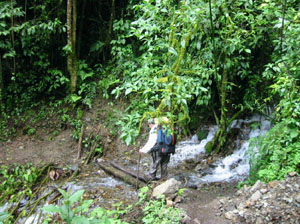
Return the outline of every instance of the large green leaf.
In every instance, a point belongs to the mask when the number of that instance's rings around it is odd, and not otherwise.
[[[85,200],[80,206],[76,207],[75,212],[75,213],[80,212],[86,212],[90,206],[93,202],[93,200]]]
[[[85,190],[80,190],[74,193],[74,194],[70,196],[69,201],[70,199],[70,204],[72,205],[76,202],[80,200]]]
[[[48,212],[54,213],[58,213],[61,212],[61,209],[58,207],[54,205],[48,205],[44,207],[43,206],[42,210]]]
[[[75,217],[73,218],[71,223],[74,224],[90,224],[90,222],[86,217],[80,216]]]

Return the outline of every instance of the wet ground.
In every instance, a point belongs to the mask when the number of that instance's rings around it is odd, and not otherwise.
[[[53,163],[58,167],[70,167],[76,165],[82,168],[80,174],[76,179],[66,184],[63,188],[75,191],[81,189],[85,189],[84,199],[94,199],[94,206],[99,206],[110,209],[115,205],[121,202],[125,205],[137,202],[137,193],[135,187],[127,184],[108,175],[97,166],[97,162],[93,162],[87,166],[82,164],[82,160],[77,158],[77,143],[72,136],[72,130],[66,129],[54,135],[38,130],[35,136],[20,136],[12,139],[6,142],[0,143],[0,165],[11,165],[15,163],[22,164],[29,162],[38,165]],[[193,223],[213,223],[217,224],[228,223],[225,219],[218,216],[216,208],[218,197],[232,194],[235,190],[232,186],[227,188],[222,185],[210,185],[199,187],[195,190],[195,185],[189,183],[189,178],[185,178],[191,171],[195,174],[194,164],[184,163],[180,161],[171,159],[169,173],[169,177],[173,177],[181,181],[187,189],[183,199],[176,205],[183,208],[189,216]],[[97,123],[93,121],[96,115],[88,114],[90,126],[86,125],[90,133],[99,131],[104,149],[104,155],[109,160],[117,160],[120,164],[133,170],[137,168],[138,155],[137,151],[139,147],[128,147],[119,139],[111,135],[108,129],[103,125],[93,125]],[[141,171],[146,173],[149,169],[151,160],[149,155],[143,155],[141,162]],[[54,185],[58,184],[60,180],[49,183]],[[88,152],[83,150],[82,159]],[[172,163],[180,164],[173,167]],[[143,139],[138,145],[142,145]]]
[[[77,147],[76,143],[72,138],[70,132],[66,131],[61,133],[54,139],[50,140],[46,138],[42,139],[28,139],[24,141],[21,139],[1,145],[1,163],[6,164],[29,162],[34,162],[35,164],[53,162],[59,166],[70,166],[78,164],[83,167],[78,177],[71,182],[65,184],[63,188],[71,191],[75,191],[81,189],[85,189],[84,199],[94,199],[93,207],[100,206],[104,208],[111,209],[121,203],[125,205],[133,204],[138,200],[136,188],[127,184],[108,175],[98,166],[96,161],[86,166],[80,165],[81,161],[76,159],[77,153]],[[193,223],[209,224],[211,223],[218,224],[229,223],[226,219],[217,215],[217,201],[219,196],[229,195],[236,190],[231,187],[225,187],[221,185],[209,185],[198,188],[198,190],[190,188],[186,185],[187,189],[182,200],[176,206],[184,209]],[[133,149],[132,153],[122,154],[115,152],[111,159],[118,159],[119,163],[133,170],[137,168],[137,155]],[[188,166],[184,166],[179,169],[170,167],[169,172],[169,176],[181,180],[184,184],[184,174],[189,172]],[[141,167],[141,172],[147,172],[150,164],[151,160],[149,155],[143,155]],[[60,182],[54,180],[50,185],[56,186]]]

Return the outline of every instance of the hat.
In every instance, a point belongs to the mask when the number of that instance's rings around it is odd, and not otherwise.
[[[165,124],[169,123],[169,119],[166,117],[162,117],[158,118],[152,118],[148,120],[148,124],[160,124],[165,123]]]
[[[152,118],[148,120],[148,124],[155,124],[156,123],[156,119]]]

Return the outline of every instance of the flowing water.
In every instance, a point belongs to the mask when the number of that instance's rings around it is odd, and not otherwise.
[[[215,162],[211,167],[201,173],[193,172],[187,174],[190,186],[197,185],[201,183],[228,182],[232,181],[233,182],[243,180],[248,177],[250,169],[249,160],[249,155],[247,155],[247,151],[249,148],[249,139],[264,135],[271,127],[271,122],[260,116],[254,116],[248,120],[236,120],[232,123],[231,128],[240,129],[238,137],[235,141],[236,148],[232,154]],[[202,154],[205,154],[205,144],[212,139],[217,130],[217,126],[210,126],[208,137],[199,143],[195,144],[196,137],[188,141],[179,143],[176,153],[171,159],[170,164],[171,167],[176,167],[187,159],[194,158]]]
[[[215,162],[207,169],[200,172],[196,169],[182,169],[183,164],[192,161],[202,161],[205,157],[205,147],[206,143],[212,140],[218,128],[217,126],[213,125],[206,127],[208,134],[205,139],[198,141],[197,136],[193,136],[190,140],[179,142],[176,148],[176,153],[171,156],[169,167],[169,176],[181,180],[185,179],[188,183],[187,186],[196,186],[202,183],[227,182],[242,180],[248,176],[249,172],[249,157],[246,153],[249,147],[249,139],[260,135],[264,135],[270,128],[270,122],[263,117],[255,116],[248,120],[237,120],[232,123],[232,127],[239,130],[238,138],[234,142],[236,147],[232,154]],[[85,196],[88,199],[94,199],[96,205],[110,209],[111,205],[119,203],[121,201],[130,203],[137,199],[137,193],[133,187],[123,182],[108,176],[99,168],[95,164],[91,164],[89,169],[85,170],[79,176],[76,181],[69,182],[64,184],[63,189],[71,193],[84,188],[87,192]],[[17,223],[28,224],[37,224],[40,211],[27,218],[21,220]],[[151,162],[149,156],[144,156],[141,162],[141,169],[148,170]],[[135,170],[137,166],[128,164],[128,168]],[[0,206],[0,211],[5,210],[7,204],[3,207]]]

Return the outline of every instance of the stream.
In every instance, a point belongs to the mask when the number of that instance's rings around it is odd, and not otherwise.
[[[249,139],[265,134],[271,127],[271,123],[263,117],[257,115],[245,120],[235,120],[232,124],[231,128],[238,130],[238,134],[234,144],[234,149],[232,154],[209,164],[205,166],[202,165],[208,163],[205,148],[206,143],[212,140],[218,128],[215,124],[203,127],[208,133],[207,138],[198,141],[197,134],[188,140],[179,142],[177,145],[175,154],[171,156],[168,170],[169,172],[169,178],[174,178],[183,182],[186,187],[196,188],[200,184],[207,184],[219,182],[235,182],[244,180],[248,177],[250,168],[249,163],[249,155],[246,153],[249,147]],[[69,192],[74,192],[81,189],[85,189],[84,199],[94,199],[93,206],[102,207],[108,209],[112,209],[114,205],[122,203],[126,205],[136,201],[138,196],[135,187],[129,185],[119,180],[113,178],[109,176],[97,166],[97,161],[87,166],[79,175],[75,181],[65,183],[62,189]],[[29,217],[19,220],[18,223],[23,224],[37,224],[40,215],[43,216],[40,211],[41,205],[37,212]],[[150,155],[142,156],[141,165],[141,169],[147,173],[151,164]],[[137,170],[137,165],[122,160],[129,169],[133,170]],[[45,189],[45,193],[50,189],[57,186],[57,182],[53,182]],[[0,212],[7,208],[9,204],[0,207]],[[25,205],[27,201],[21,203]]]

